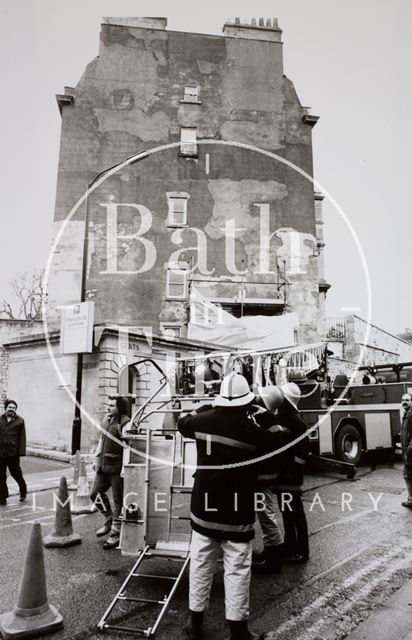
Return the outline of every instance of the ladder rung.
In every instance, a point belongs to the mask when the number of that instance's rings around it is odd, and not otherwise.
[[[158,600],[152,599],[140,598],[125,596],[119,596],[118,600],[137,602],[141,602],[154,604],[163,605],[165,601],[166,600]]]
[[[151,629],[146,629],[137,627],[133,628],[115,625],[107,624],[109,623],[105,623],[102,627],[103,630],[107,629],[111,629],[121,631],[127,632],[131,633],[144,634],[148,636],[150,633]]]
[[[175,485],[171,485],[171,487],[170,488],[172,493],[190,493],[192,492],[192,488],[191,487]]]
[[[155,575],[151,574],[135,573],[132,574],[132,577],[154,578],[155,579],[174,580],[174,581],[178,578],[171,576]]]

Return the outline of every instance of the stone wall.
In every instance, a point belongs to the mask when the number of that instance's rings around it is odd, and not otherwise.
[[[7,396],[7,388],[8,372],[9,354],[7,350],[0,346],[0,412],[4,412],[4,402]]]
[[[3,345],[17,338],[38,334],[42,329],[43,325],[41,321],[10,320],[6,319],[0,319],[0,412],[4,411],[4,401],[8,395],[7,390],[9,354],[7,350],[3,348]]]
[[[399,362],[412,362],[412,345],[382,329],[374,325],[368,323],[363,319],[355,315],[349,315],[344,318],[336,318],[336,330],[333,332],[333,323],[328,324],[329,334],[333,337],[326,337],[330,349],[334,354],[329,360],[332,380],[337,373],[344,373],[349,376],[357,366],[364,366],[384,364],[393,364]],[[360,381],[362,376],[358,374],[356,380]],[[342,336],[337,339],[334,335]],[[368,327],[369,331],[367,336]]]
[[[68,223],[55,251],[49,292],[50,316],[57,319],[56,306],[79,301],[85,212],[90,214],[90,246],[86,288],[92,291],[96,305],[96,323],[147,325],[157,334],[161,323],[180,323],[184,335],[188,309],[187,298],[174,296],[166,289],[166,267],[170,261],[185,263],[189,270],[208,281],[196,284],[211,301],[237,301],[242,287],[246,290],[245,312],[255,301],[273,301],[273,314],[294,310],[300,315],[300,341],[309,342],[319,339],[319,277],[313,184],[281,161],[240,146],[221,145],[225,140],[255,146],[273,153],[312,175],[312,126],[316,121],[300,103],[292,82],[284,75],[281,32],[276,23],[261,25],[226,24],[223,36],[166,31],[164,23],[107,20],[101,27],[99,56],[89,64],[75,89],[67,88],[65,105],[62,109],[62,128],[55,216],[56,231],[97,174],[131,156],[166,143],[178,145],[152,155],[116,173],[95,190]],[[173,192],[187,195],[187,225],[169,224],[168,195]],[[192,156],[182,155],[179,140],[183,127],[196,129],[197,140],[206,139]],[[187,101],[184,97],[186,84],[198,86],[198,99]],[[240,270],[248,269],[242,285]]]
[[[407,343],[396,336],[372,324],[369,325],[369,336],[366,335],[368,324],[365,320],[355,315],[346,317],[345,357],[350,360],[356,361],[360,356],[362,347],[365,347],[365,354],[362,361],[362,365],[383,364],[407,361],[412,361],[412,344]]]
[[[17,340],[0,350],[0,384],[7,380],[6,393],[17,400],[19,413],[26,419],[28,444],[50,449],[69,452],[71,448],[71,441],[76,380],[77,355],[60,355],[58,336],[53,335],[51,347],[53,356],[52,360],[43,336]],[[210,346],[183,340],[179,342],[153,337],[149,344],[144,336],[131,334],[127,338],[125,350],[123,337],[120,342],[116,330],[100,331],[94,353],[83,355],[82,410],[82,452],[93,452],[100,434],[99,426],[107,411],[107,400],[110,395],[129,392],[136,395],[135,409],[144,402],[158,386],[160,374],[147,363],[134,366],[139,360],[149,357],[155,359],[163,370],[167,371],[171,361],[176,357],[210,350]],[[132,388],[119,389],[119,372],[124,367],[127,375],[128,364],[133,368],[134,382]],[[163,425],[163,416],[156,416],[147,424],[158,427]]]

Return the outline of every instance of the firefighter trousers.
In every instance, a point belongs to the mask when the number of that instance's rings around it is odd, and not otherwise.
[[[261,490],[261,492],[264,496],[264,503],[265,507],[263,510],[258,509],[257,513],[262,533],[264,547],[277,546],[283,544],[283,537],[280,529],[277,523],[277,511],[275,505],[277,502],[276,496],[271,489],[267,487]]]
[[[229,540],[220,540],[208,537],[194,531],[192,533],[189,580],[189,610],[196,612],[201,612],[206,610],[208,606],[213,577],[216,572],[220,548],[223,552],[224,572],[225,605],[226,619],[230,621],[241,621],[249,619],[249,596],[251,573],[251,562],[253,541],[243,542],[236,542]]]

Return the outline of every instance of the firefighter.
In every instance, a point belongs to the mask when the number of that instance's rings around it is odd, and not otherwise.
[[[306,518],[301,497],[303,485],[303,472],[308,452],[308,440],[304,438],[289,448],[284,463],[280,469],[272,464],[272,458],[262,461],[259,465],[258,476],[259,487],[264,487],[266,509],[258,514],[261,525],[264,544],[264,553],[254,562],[254,567],[257,572],[277,573],[281,572],[281,557],[293,562],[306,562],[309,558],[308,535]],[[288,383],[280,387],[271,386],[259,388],[259,395],[268,412],[255,414],[256,421],[265,429],[273,429],[275,424],[281,424],[292,441],[306,433],[306,426],[298,415],[297,407],[300,396],[300,388],[294,383]],[[272,495],[276,494],[284,525],[284,540],[281,546],[281,535],[277,524]]]
[[[403,474],[407,489],[408,496],[406,501],[402,502],[402,506],[412,509],[412,395],[406,392],[401,399],[403,413],[401,431],[401,438],[402,452],[404,464],[404,469]]]
[[[189,584],[189,616],[185,631],[191,640],[201,640],[203,636],[203,617],[208,605],[211,587],[220,549],[223,549],[226,618],[230,627],[230,640],[256,640],[264,638],[264,634],[254,634],[248,628],[252,546],[254,535],[256,466],[250,462],[264,452],[276,449],[288,442],[288,435],[280,428],[276,433],[264,432],[254,421],[248,412],[255,398],[244,376],[234,372],[223,378],[219,394],[212,405],[203,406],[178,421],[178,428],[182,435],[196,440],[197,450],[197,466],[191,500],[191,521],[192,533]]]
[[[307,562],[309,558],[309,548],[307,522],[301,497],[303,488],[304,468],[309,451],[308,437],[300,440],[289,449],[289,461],[276,480],[273,489],[277,493],[279,507],[282,514],[284,529],[284,537],[283,554],[289,561],[298,563]],[[298,404],[301,394],[298,385],[292,382],[286,384],[281,387],[284,399],[277,412],[277,417],[280,424],[288,430],[290,437],[294,440],[302,436],[306,431],[306,426],[298,414]]]
[[[281,563],[283,551],[283,535],[277,523],[277,502],[276,495],[272,488],[279,475],[279,470],[276,457],[270,457],[259,463],[258,472],[258,489],[264,494],[264,509],[259,507],[257,514],[261,529],[264,548],[261,554],[254,554],[253,569],[259,573],[271,573],[276,574],[281,572]],[[264,409],[255,411],[253,417],[261,427],[269,430],[274,429],[279,420],[274,416],[284,400],[284,395],[279,386],[270,386],[258,388],[261,405]]]

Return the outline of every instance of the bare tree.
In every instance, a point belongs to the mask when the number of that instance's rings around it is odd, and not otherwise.
[[[4,297],[0,303],[0,317],[15,320],[24,320],[33,321],[42,319],[42,308],[43,302],[46,302],[46,293],[43,284],[44,271],[35,270],[31,273],[18,274],[10,284],[14,294],[14,299],[8,301]]]
[[[397,337],[407,342],[412,344],[412,331],[410,328],[406,328],[405,331],[397,335]]]

